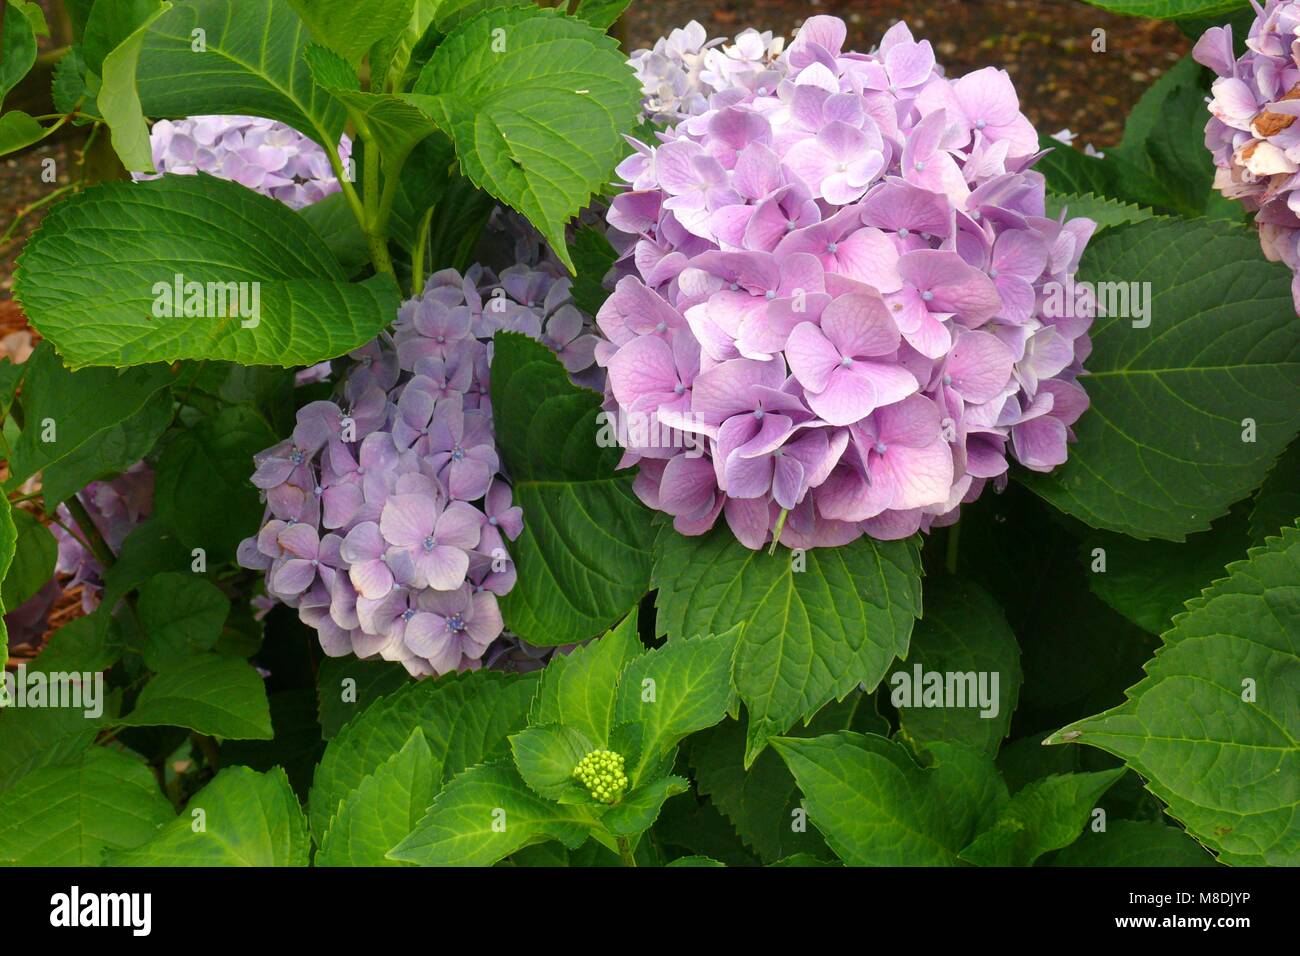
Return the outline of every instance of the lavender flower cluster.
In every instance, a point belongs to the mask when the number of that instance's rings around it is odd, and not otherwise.
[[[239,547],[241,565],[265,571],[268,595],[297,609],[301,621],[316,629],[325,653],[400,661],[416,677],[476,667],[518,657],[516,646],[489,648],[504,632],[497,598],[513,588],[516,574],[506,546],[523,528],[494,445],[489,385],[492,334],[506,328],[546,341],[573,374],[591,369],[596,338],[583,332],[583,317],[570,302],[568,279],[514,266],[497,279],[477,265],[464,276],[450,269],[431,276],[421,295],[402,304],[391,336],[386,333],[351,355],[355,362],[344,382],[341,402],[315,401],[301,408],[292,437],[258,454],[252,482],[266,493],[267,509],[264,527]]]
[[[111,480],[92,482],[77,495],[110,550],[116,554],[131,531],[153,513],[154,472],[146,462],[139,462]],[[86,529],[81,529],[67,506],[60,504],[56,513],[58,521],[50,526],[58,546],[55,574],[70,576],[65,585],[67,591],[81,585],[82,608],[88,614],[98,606],[103,587],[103,566],[83,542],[87,539]]]
[[[759,549],[775,533],[792,548],[842,544],[865,533],[886,540],[948,522],[990,482],[1005,483],[1009,457],[1042,472],[1064,462],[1072,425],[1089,403],[1077,380],[1089,351],[1090,309],[1047,309],[1054,283],[1068,288],[1095,223],[1046,217],[1044,177],[1032,171],[1039,143],[1006,72],[988,67],[953,81],[944,76],[927,41],[917,42],[902,22],[890,29],[873,55],[844,51],[847,28],[837,17],[808,19],[777,64],[775,86],[743,84],[712,92],[706,110],[688,116],[619,165],[626,187],[608,213],[624,274],[596,319],[604,336],[596,360],[608,370],[607,411],[649,426],[621,428],[625,465],[639,464],[636,490],[646,504],[672,515],[678,532],[700,535],[723,515],[740,542]]]
[[[201,172],[238,183],[297,209],[314,203],[341,189],[326,153],[318,144],[287,125],[264,118],[248,116],[202,115],[173,120],[161,120],[152,127],[150,138],[155,174],[134,173],[135,180],[155,179],[165,173],[189,175]],[[351,140],[343,135],[337,150],[345,169],[351,156]]]
[[[728,90],[754,90],[764,96],[773,91],[784,74],[784,65],[780,59],[785,39],[747,28],[729,44],[722,38],[708,39],[704,26],[692,20],[686,27],[674,29],[668,37],[660,38],[651,49],[636,50],[628,60],[642,86],[642,112],[656,124],[672,123],[710,110],[710,97]]]
[[[1300,128],[1294,123],[1300,114],[1300,0],[1268,0],[1251,25],[1245,55],[1235,59],[1231,25],[1209,28],[1194,47],[1193,58],[1219,75],[1213,84],[1205,136],[1216,166],[1215,186],[1227,198],[1240,200],[1254,214],[1264,252],[1271,261],[1282,261],[1296,274],[1291,287],[1295,306],[1300,315]]]

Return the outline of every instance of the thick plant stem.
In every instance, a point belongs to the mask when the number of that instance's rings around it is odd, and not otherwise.
[[[86,539],[95,557],[105,569],[114,563],[115,557],[102,534],[77,494],[70,496],[65,502],[77,525]]]
[[[418,296],[423,288],[425,272],[425,262],[427,253],[429,232],[435,207],[430,205],[421,218],[412,255],[412,265],[411,296]]]
[[[396,275],[388,252],[386,238],[386,218],[379,192],[379,175],[380,159],[372,140],[365,140],[367,150],[363,175],[363,197],[364,209],[362,222],[372,263],[377,272]],[[385,196],[388,202],[388,211],[391,211],[392,198],[386,187]]]
[[[636,867],[637,865],[628,837],[617,837],[617,844],[621,861],[624,866]]]

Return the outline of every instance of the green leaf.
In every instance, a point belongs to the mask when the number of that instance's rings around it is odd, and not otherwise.
[[[960,855],[962,860],[980,866],[1030,866],[1044,853],[1070,844],[1080,835],[1101,795],[1126,771],[1121,767],[1109,771],[1056,775],[1029,783],[1013,796],[991,828],[981,833]]]
[[[794,778],[774,749],[766,748],[746,771],[744,766],[745,732],[742,721],[729,719],[708,730],[692,736],[686,745],[699,792],[725,815],[742,839],[768,864],[799,854],[829,857],[830,853],[816,828],[794,826],[802,799]],[[822,707],[807,726],[792,727],[791,736],[814,737],[840,730],[887,735],[890,731],[889,723],[876,713],[871,697],[856,691],[843,701]]]
[[[1271,463],[1300,429],[1300,405],[1292,399],[1300,382],[1300,340],[1295,335],[1288,271],[1263,259],[1256,236],[1244,229],[1208,219],[1151,221],[1109,230],[1088,246],[1079,275],[1090,282],[1152,283],[1147,328],[1133,328],[1133,318],[1098,317],[1091,331],[1093,349],[1083,381],[1093,404],[1074,427],[1079,440],[1071,446],[1068,461],[1050,474],[1023,474],[1022,481],[1052,504],[1092,526],[1139,537],[1182,541],[1187,534],[1208,529],[1231,505],[1259,485]]]
[[[565,225],[608,180],[627,149],[621,136],[634,127],[640,99],[639,86],[616,42],[590,25],[547,9],[492,9],[456,28],[438,47],[407,98],[454,140],[463,170],[475,184],[525,215],[539,230],[565,265],[573,269],[565,240]]]
[[[366,237],[344,195],[340,192],[330,195],[319,201],[304,207],[297,212],[308,223],[334,255],[345,275],[351,278],[369,264],[369,253]]]
[[[593,742],[579,730],[554,724],[528,728],[510,737],[510,747],[518,773],[533,792],[549,800],[558,800],[569,795],[577,796],[586,792],[573,779],[573,771],[585,756],[594,749]]]
[[[557,840],[574,850],[585,840],[596,820],[587,808],[576,805],[563,805],[538,797],[530,791],[508,759],[471,768],[452,778],[411,833],[387,855],[392,859],[427,866],[488,866],[525,846],[544,840]]]
[[[191,799],[185,810],[148,842],[133,849],[108,854],[105,863],[115,866],[307,866],[310,846],[306,820],[286,776],[279,767],[264,774],[239,766],[225,768],[202,790]]]
[[[1139,541],[1120,535],[1090,530],[1080,537],[1081,559],[1093,569],[1088,578],[1092,592],[1143,630],[1157,635],[1168,628],[1173,617],[1183,611],[1185,602],[1199,595],[1202,588],[1223,575],[1223,568],[1242,554],[1248,545],[1246,508],[1236,506],[1228,515],[1216,521],[1212,530],[1191,535],[1181,544],[1164,541]],[[1104,552],[1104,571],[1097,571],[1103,556],[1096,554],[1099,548]]]
[[[434,760],[424,735],[417,727],[400,750],[362,781],[360,787],[344,801],[329,825],[315,860],[316,866],[392,866],[396,863],[384,855],[394,847],[418,824],[435,792]]]
[[[152,170],[145,116],[157,118],[209,114],[257,115],[282,122],[310,137],[328,151],[336,148],[345,121],[342,107],[313,82],[302,52],[308,41],[307,29],[288,4],[267,0],[196,0],[177,4],[140,29],[106,58],[98,106],[112,129],[114,147],[128,170]],[[194,49],[201,29],[203,52]]]
[[[173,379],[166,367],[156,365],[126,370],[94,369],[72,372],[63,367],[51,346],[43,341],[28,359],[27,384],[20,399],[25,426],[13,449],[7,487],[16,487],[32,475],[74,456],[78,462],[88,460],[86,452],[105,445],[97,443],[109,432],[137,413]]]
[[[363,138],[376,143],[382,157],[385,170],[391,175],[399,170],[413,148],[422,140],[436,131],[436,127],[419,109],[395,95],[375,92],[361,92],[356,74],[341,57],[322,47],[309,44],[304,54],[312,71],[313,78],[346,108],[349,117]]]
[[[1300,514],[1300,442],[1292,444],[1275,463],[1255,496],[1249,519],[1250,541],[1252,545],[1263,545],[1268,537],[1280,533],[1280,529],[1293,523]]]
[[[1054,193],[1047,196],[1046,204],[1047,216],[1056,220],[1063,212],[1070,218],[1085,217],[1097,222],[1097,233],[1110,227],[1144,221],[1156,215],[1148,209],[1119,200],[1097,196],[1089,192],[1083,195]]]
[[[687,792],[690,788],[689,781],[682,777],[671,775],[647,783],[629,792],[600,819],[605,829],[616,836],[627,837],[635,836],[647,830],[654,824],[667,800],[674,796]]]
[[[3,33],[0,37],[0,104],[4,98],[28,72],[36,61],[37,45],[31,23],[14,3],[9,2]]]
[[[771,743],[793,773],[805,797],[808,815],[841,860],[851,866],[901,866],[956,865],[958,852],[969,842],[982,818],[1006,800],[1006,791],[987,757],[954,746],[943,751],[944,761],[923,769],[902,744],[876,736],[844,731],[811,739],[774,737]]]
[[[323,737],[328,740],[336,736],[344,725],[378,699],[393,693],[411,680],[410,675],[400,663],[377,660],[364,660],[349,655],[344,657],[322,659],[317,669],[317,695],[319,720]]]
[[[573,15],[584,20],[599,28],[607,29],[615,23],[630,4],[631,0],[580,0]]]
[[[171,392],[165,389],[155,394],[137,411],[121,421],[99,432],[70,454],[45,468],[41,477],[44,505],[48,513],[59,503],[73,496],[92,481],[116,476],[141,460],[151,451],[172,421],[174,408]]]
[[[129,850],[149,840],[158,828],[175,818],[174,809],[160,791],[155,777],[144,761],[103,747],[88,750],[73,763],[34,770],[0,796],[0,864],[14,866],[97,866],[105,850]]]
[[[523,533],[510,547],[518,572],[518,585],[500,601],[507,627],[532,644],[548,646],[579,642],[603,632],[627,613],[648,590],[654,531],[649,514],[632,493],[632,473],[615,471],[621,450],[597,445],[601,396],[573,385],[549,348],[515,332],[496,335],[492,372],[493,410],[498,447],[512,479],[515,499],[526,515]]]
[[[0,495],[5,501],[0,507],[0,580],[3,584],[0,594],[0,671],[2,671],[8,659],[8,637],[4,619],[6,607],[17,607],[10,600],[10,572],[16,553],[18,535],[13,518],[13,510],[6,496]]]
[[[541,672],[537,694],[530,709],[529,725],[562,724],[580,731],[595,745],[608,745],[613,724],[620,676],[630,663],[645,652],[638,635],[637,616],[635,611],[602,637],[567,654],[556,654]]]
[[[610,294],[601,282],[617,260],[617,253],[603,233],[594,227],[584,226],[576,230],[570,250],[576,269],[572,290],[574,304],[583,312],[594,317]]]
[[[664,526],[656,543],[652,586],[658,588],[656,629],[672,638],[725,631],[743,624],[733,670],[733,681],[750,715],[745,765],[749,766],[771,737],[808,718],[830,700],[843,698],[858,684],[874,689],[895,657],[906,655],[913,621],[921,612],[920,563],[916,540],[880,542],[865,536],[843,547],[794,552],[782,548],[774,555],[745,548],[724,526],[698,537],[685,537]]]
[[[340,803],[371,774],[402,747],[414,728],[424,730],[434,758],[434,778],[436,788],[467,767],[507,754],[507,736],[524,727],[527,711],[537,685],[535,676],[515,677],[486,670],[411,683],[370,706],[332,738],[315,773],[309,805],[313,833],[323,836]]]
[[[659,648],[636,658],[626,667],[620,679],[615,714],[615,723],[633,723],[639,726],[640,752],[635,763],[628,766],[627,773],[631,787],[636,788],[647,782],[645,773],[661,763],[684,737],[719,723],[733,706],[734,694],[730,679],[732,662],[741,628],[737,624],[723,633],[692,638],[677,637]]]
[[[116,626],[105,605],[102,601],[100,607],[91,614],[76,618],[56,630],[29,670],[39,669],[47,673],[60,672],[96,672],[108,670],[121,657],[122,647]]]
[[[123,542],[114,564],[105,570],[105,590],[102,603],[113,609],[120,599],[159,573],[174,571],[190,572],[192,559],[190,553],[179,540],[174,532],[159,520],[151,518],[138,525]]]
[[[1022,682],[1019,645],[996,601],[978,585],[959,577],[947,576],[933,580],[925,590],[925,613],[915,629],[905,665],[901,660],[890,679],[902,736],[922,747],[935,740],[964,744],[993,756],[1008,733]],[[922,685],[913,680],[918,666],[924,674],[959,675],[954,689],[965,697],[964,702],[942,700],[943,707],[926,706]],[[993,691],[992,676],[997,675],[996,702],[987,716],[975,689],[985,687]],[[910,689],[908,706],[898,706],[904,683]],[[974,681],[963,681],[961,675],[970,675]]]
[[[284,770],[296,795],[306,800],[315,767],[325,748],[316,716],[314,694],[309,687],[292,687],[268,693],[268,699],[273,735],[273,739],[233,740],[223,741],[220,752],[223,765],[240,764],[259,771],[267,771],[279,767]]]
[[[116,722],[124,726],[175,726],[188,728],[202,734],[231,739],[270,739],[274,735],[263,680],[255,669],[242,659],[212,654],[198,654],[168,666],[151,679],[141,692],[133,710]]]
[[[1158,19],[1180,19],[1189,17],[1212,16],[1234,12],[1242,6],[1241,0],[1084,0],[1095,6],[1120,14]]]
[[[413,0],[289,0],[289,4],[298,14],[317,41],[339,54],[353,66],[358,66],[373,43],[406,26],[412,12]]]
[[[282,204],[231,182],[200,175],[167,177],[143,183],[109,182],[90,188],[53,208],[19,258],[16,294],[33,323],[72,365],[130,365],[189,358],[284,366],[309,365],[344,353],[370,340],[396,313],[399,293],[392,277],[380,274],[360,283],[348,283],[335,257],[302,218]],[[177,277],[213,291],[212,303],[174,294]],[[194,304],[203,316],[154,317]],[[130,247],[134,255],[124,260],[119,250]]]
[[[159,459],[155,473],[155,511],[158,518],[177,532],[179,540],[190,548],[202,548],[209,564],[233,560],[240,540],[258,531],[265,506],[249,479],[252,456],[276,443],[277,437],[263,417],[247,404],[222,407],[214,416],[207,417],[169,442]]]
[[[49,128],[44,127],[27,113],[17,110],[13,110],[0,115],[0,156],[25,148],[41,140],[53,130]]]
[[[1300,687],[1300,529],[1291,527],[1227,568],[1228,576],[1203,591],[1162,637],[1163,645],[1146,667],[1146,677],[1126,692],[1126,702],[1106,712],[1072,724],[1048,738],[1050,743],[1078,741],[1119,756],[1146,780],[1148,789],[1167,804],[1171,814],[1225,863],[1253,865],[1295,865],[1300,862],[1300,767],[1300,714],[1295,706]]]
[[[90,746],[103,726],[101,720],[87,717],[84,709],[68,707],[48,707],[34,708],[7,706],[0,709],[0,791],[11,786],[29,772],[42,767],[70,761]],[[114,700],[104,701],[104,713],[109,713]]]
[[[1103,832],[1095,832],[1089,827],[1071,844],[1051,856],[1047,862],[1053,866],[1088,867],[1209,867],[1214,865],[1214,859],[1193,839],[1180,829],[1155,821],[1112,820]]]
[[[140,28],[171,6],[158,0],[95,0],[89,12],[82,37],[80,48],[85,67],[95,75],[102,75],[105,58]]]
[[[7,499],[0,518],[0,580],[4,581],[0,594],[0,610],[16,608],[35,594],[53,578],[58,548],[57,543],[48,529],[29,512],[20,508],[10,510]]]
[[[224,593],[212,583],[197,574],[170,572],[154,576],[140,590],[137,613],[147,643],[141,650],[146,664],[152,671],[161,671],[183,664],[187,658],[212,649],[221,635],[223,625],[230,611],[230,602]]]

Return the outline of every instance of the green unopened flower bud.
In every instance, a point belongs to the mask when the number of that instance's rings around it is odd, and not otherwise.
[[[574,779],[584,786],[595,800],[609,804],[615,803],[624,793],[628,784],[628,780],[624,773],[624,757],[616,752],[605,750],[596,750],[586,754],[574,769],[573,774]]]

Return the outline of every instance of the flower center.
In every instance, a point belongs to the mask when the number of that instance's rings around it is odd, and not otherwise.
[[[487,520],[490,525],[494,526],[498,526],[498,518],[495,516],[489,516]]]
[[[901,227],[897,232],[899,237],[905,239],[910,236],[910,230],[906,227]]]
[[[685,390],[685,386],[679,382],[674,387],[674,393],[677,395],[682,395]]]
[[[987,124],[986,120],[982,119],[978,119],[974,125],[976,130],[982,130],[986,128]]]
[[[998,270],[995,268],[990,268],[988,272],[989,277],[993,279],[997,278],[999,274]]]
[[[295,447],[290,451],[289,460],[296,466],[301,465],[305,460],[305,454],[300,448]]]
[[[452,615],[447,621],[448,629],[456,633],[461,633],[465,631],[466,627],[464,620],[461,614],[457,613]]]
[[[945,386],[951,386],[953,381],[951,374],[946,374],[942,377],[942,381]]]
[[[837,252],[838,244],[835,242],[828,242],[826,246],[826,251],[831,254],[835,254]]]
[[[761,421],[763,418],[765,413],[762,408],[758,408],[754,410],[753,415],[754,419]]]
[[[434,536],[430,535],[425,537],[421,543],[423,550],[427,552],[431,552],[435,546]]]
[[[776,291],[768,289],[764,294],[766,299],[770,301],[776,297]]]
[[[882,455],[885,454],[889,447],[882,441],[877,441],[874,447],[874,449],[877,453]]]
[[[924,301],[928,302],[933,300],[934,296],[932,291],[927,290],[922,292],[920,297]]]
[[[416,615],[416,611],[413,609],[406,609],[401,615],[402,621],[409,623],[412,618]]]
[[[922,161],[918,161],[914,164],[916,171],[923,171],[925,167],[925,163]]]
[[[840,362],[841,367],[848,368],[853,365],[853,361],[852,357],[848,356],[843,356]]]
[[[667,327],[666,322],[661,321],[655,326],[656,331],[661,333],[666,331]]]
[[[464,459],[466,453],[463,447],[458,444],[453,447],[451,451],[451,457],[453,461],[460,461]]]

